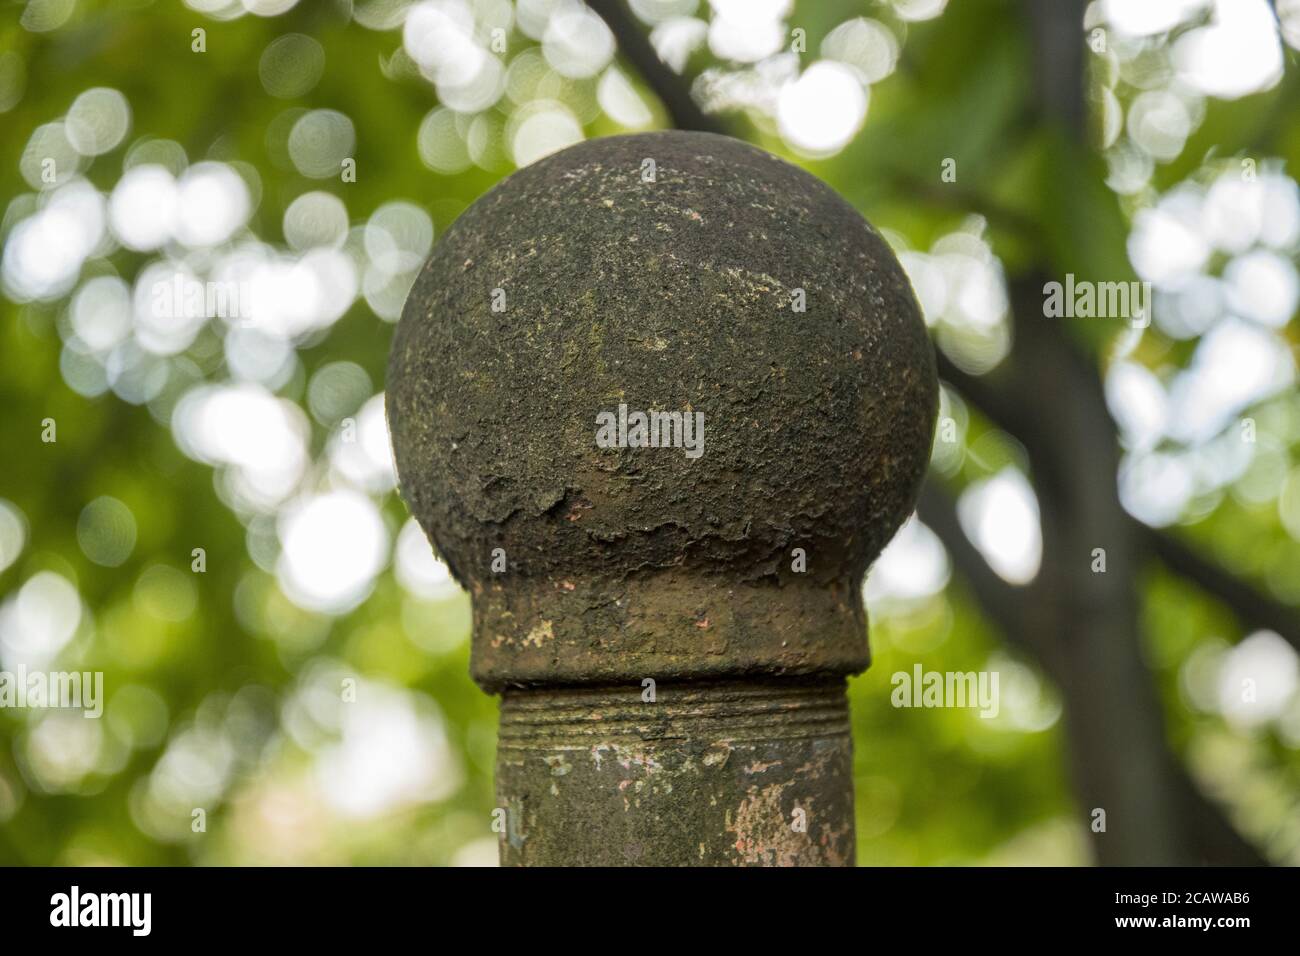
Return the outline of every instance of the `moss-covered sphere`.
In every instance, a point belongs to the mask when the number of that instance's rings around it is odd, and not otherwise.
[[[743,142],[706,133],[662,132],[594,140],[559,152],[513,174],[470,207],[441,238],[410,292],[392,347],[386,405],[403,497],[476,604],[475,673],[487,687],[558,679],[604,680],[658,673],[806,672],[859,669],[867,663],[859,587],[862,573],[910,512],[928,460],[938,396],[933,352],[907,277],[882,237],[830,188],[806,172]],[[703,422],[703,439],[663,428],[660,447],[619,447],[620,436],[637,443],[635,412],[679,412],[681,421]],[[597,441],[622,404],[632,432]]]

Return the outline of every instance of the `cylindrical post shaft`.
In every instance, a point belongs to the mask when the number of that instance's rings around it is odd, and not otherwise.
[[[501,858],[506,865],[850,865],[854,859],[851,737],[843,677],[817,680],[756,680],[671,684],[652,687],[612,686],[507,690],[502,699],[497,765],[498,804],[506,809],[508,830]]]

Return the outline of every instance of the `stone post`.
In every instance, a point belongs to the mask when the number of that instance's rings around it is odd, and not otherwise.
[[[853,762],[845,679],[869,664],[861,581],[870,563],[910,513],[927,464],[937,403],[934,357],[916,301],[897,259],[869,224],[820,180],[752,146],[712,134],[663,132],[588,141],[519,170],[475,203],[442,237],[410,293],[392,346],[386,407],[403,497],[474,602],[472,675],[484,690],[502,695],[497,774],[504,865],[846,865],[854,862]]]

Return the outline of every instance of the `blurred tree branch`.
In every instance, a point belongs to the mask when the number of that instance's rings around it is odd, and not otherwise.
[[[1300,610],[1270,597],[1221,566],[1210,561],[1168,531],[1151,527],[1133,518],[1132,525],[1144,553],[1159,560],[1173,573],[1196,585],[1228,606],[1244,625],[1275,631],[1300,651]],[[940,378],[996,426],[1021,441],[1031,443],[1041,439],[1039,423],[1025,411],[1028,406],[1013,399],[1017,391],[1010,386],[1016,377],[1006,362],[986,375],[975,375],[964,371],[940,350],[936,348]]]
[[[1008,583],[995,573],[962,529],[952,496],[932,479],[923,486],[917,506],[917,515],[943,542],[957,571],[970,589],[975,600],[1013,646],[1037,662],[1052,680],[1059,679],[1061,664],[1042,605],[1042,596],[1033,584],[1019,586]]]
[[[588,5],[606,24],[613,34],[620,50],[662,102],[676,128],[724,134],[726,130],[718,119],[703,112],[690,93],[689,86],[660,59],[646,33],[622,0],[588,0]]]
[[[1228,606],[1244,625],[1273,630],[1300,651],[1300,613],[1297,609],[1263,594],[1222,567],[1208,560],[1169,533],[1137,523],[1144,534],[1149,551],[1158,558],[1173,572],[1198,586]]]

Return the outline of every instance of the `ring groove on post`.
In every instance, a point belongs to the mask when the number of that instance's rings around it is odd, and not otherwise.
[[[641,687],[581,687],[505,691],[502,700],[499,737],[501,748],[525,748],[540,743],[572,742],[574,746],[588,746],[588,738],[653,740],[707,736],[714,740],[746,741],[836,737],[851,733],[843,679],[838,677],[814,682],[774,681],[751,682],[731,681],[656,686],[654,702],[643,700]]]

